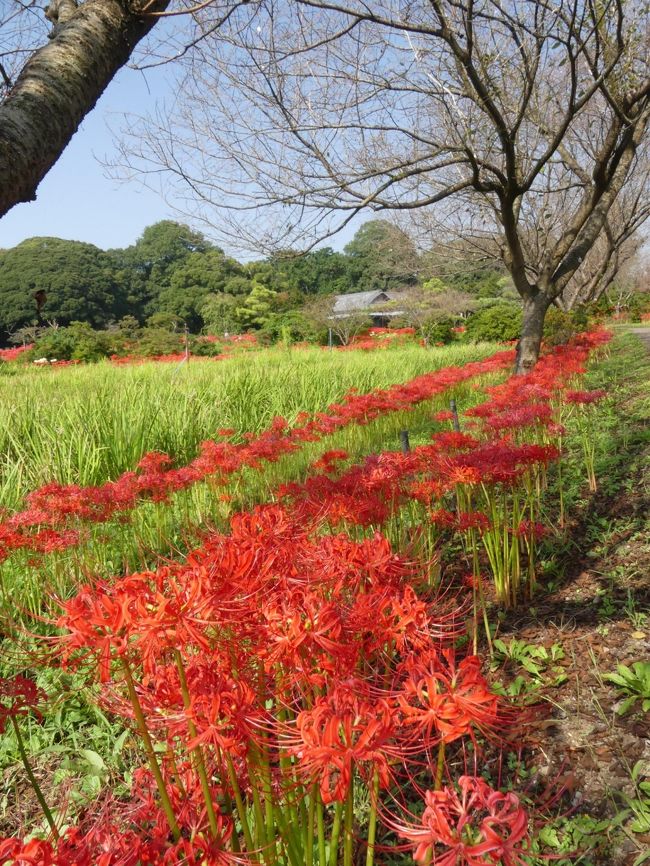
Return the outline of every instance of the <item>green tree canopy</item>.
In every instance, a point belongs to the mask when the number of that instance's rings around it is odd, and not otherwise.
[[[114,260],[116,269],[122,284],[128,307],[125,312],[131,313],[141,320],[160,309],[158,299],[162,291],[170,286],[173,273],[194,253],[204,253],[212,248],[204,236],[186,225],[169,220],[164,220],[147,227],[135,244],[124,249],[119,249],[108,251]]]
[[[349,259],[349,266],[355,291],[388,290],[415,285],[418,281],[420,261],[415,245],[406,233],[396,226],[384,220],[373,220],[363,224],[345,248],[345,252]]]
[[[162,289],[157,299],[157,310],[175,313],[183,320],[191,331],[197,332],[205,325],[201,312],[207,295],[223,292],[228,280],[239,277],[243,267],[237,262],[228,257],[219,248],[211,248],[204,251],[190,253],[171,273],[169,285]]]
[[[273,309],[274,302],[277,296],[276,292],[268,288],[259,282],[254,281],[250,293],[242,305],[236,309],[236,315],[243,329],[255,328],[259,328],[263,327]]]
[[[4,334],[33,323],[37,316],[34,293],[42,290],[47,294],[42,310],[42,318],[66,325],[73,321],[87,322],[94,327],[104,327],[112,320],[123,315],[124,300],[122,288],[116,278],[113,257],[91,244],[48,237],[36,237],[24,241],[16,247],[0,252],[0,329]]]

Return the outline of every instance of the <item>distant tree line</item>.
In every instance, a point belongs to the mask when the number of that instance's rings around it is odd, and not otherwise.
[[[506,272],[460,248],[418,252],[411,238],[400,228],[382,219],[365,222],[341,253],[325,247],[299,256],[287,251],[259,261],[241,263],[186,225],[166,220],[148,227],[131,247],[104,251],[88,243],[45,237],[29,238],[12,249],[0,250],[0,344],[32,342],[37,330],[52,324],[61,328],[78,321],[96,330],[139,331],[147,323],[154,342],[164,343],[159,331],[217,334],[257,331],[268,339],[319,340],[326,331],[328,295],[377,290],[403,293],[404,324],[411,324],[425,335],[441,322],[451,325],[468,310],[485,316],[485,308],[497,306],[487,317],[505,324],[520,319],[521,303]]]

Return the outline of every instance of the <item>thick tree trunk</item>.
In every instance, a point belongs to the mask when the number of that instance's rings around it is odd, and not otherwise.
[[[17,203],[34,200],[38,184],[57,160],[84,118],[91,110],[118,70],[125,65],[138,42],[147,34],[158,18],[138,16],[138,10],[145,5],[145,0],[86,0],[71,17],[59,25],[55,37],[31,56],[14,85],[0,105],[0,217]],[[171,0],[156,0],[146,4],[149,12],[163,12]]]
[[[523,318],[521,335],[517,347],[515,373],[524,374],[530,372],[536,364],[539,357],[543,333],[545,315],[551,302],[545,294],[540,291],[531,296],[524,298],[523,305]]]

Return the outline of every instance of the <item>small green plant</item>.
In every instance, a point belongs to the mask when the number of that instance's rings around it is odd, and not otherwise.
[[[608,856],[611,845],[610,835],[615,826],[609,819],[600,820],[588,815],[581,814],[569,817],[562,817],[552,821],[542,827],[533,842],[532,852],[537,855],[532,857],[531,862],[535,866],[552,862],[558,866],[572,866],[576,863],[592,866],[595,861],[590,856],[599,857],[598,862],[605,862],[601,858]]]
[[[527,644],[525,641],[512,638],[508,644],[498,638],[493,641],[494,656],[491,665],[493,670],[506,661],[519,665],[529,676],[525,677],[520,674],[506,686],[499,682],[494,684],[495,690],[509,696],[517,696],[530,692],[535,692],[541,688],[558,686],[566,681],[567,676],[563,668],[555,663],[564,658],[564,652],[560,644],[553,644],[550,648],[540,645]]]
[[[617,665],[617,672],[605,674],[604,679],[614,684],[627,696],[616,710],[619,715],[624,715],[640,698],[642,710],[646,712],[650,711],[650,662],[639,661],[634,663],[631,667],[621,664]]]
[[[642,630],[646,628],[648,623],[648,613],[637,609],[635,601],[630,591],[628,591],[627,601],[624,610],[634,629],[637,630]]]
[[[637,795],[634,799],[623,795],[630,811],[630,815],[633,819],[632,823],[629,825],[631,830],[636,833],[650,833],[650,781],[639,781],[643,773],[644,765],[643,761],[638,761],[633,768],[631,776],[635,786]],[[647,856],[650,857],[650,851]]]

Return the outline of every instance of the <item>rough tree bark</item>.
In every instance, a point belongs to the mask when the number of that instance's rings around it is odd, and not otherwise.
[[[17,203],[35,200],[38,184],[57,160],[85,117],[90,112],[105,89],[120,68],[125,65],[137,44],[150,30],[158,19],[153,13],[164,11],[171,0],[86,0],[73,14],[59,17],[56,33],[49,43],[35,52],[27,62],[15,83],[0,105],[0,217]],[[145,6],[148,14],[141,14]]]
[[[551,303],[550,297],[544,292],[535,289],[523,299],[523,315],[521,335],[517,345],[515,373],[520,374],[525,374],[531,371],[536,364],[539,357],[543,335],[545,315]]]

